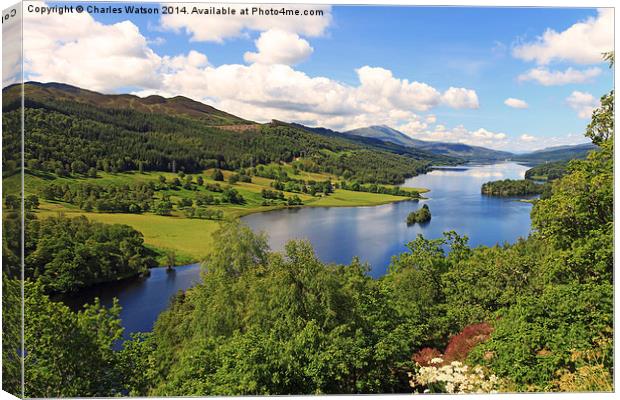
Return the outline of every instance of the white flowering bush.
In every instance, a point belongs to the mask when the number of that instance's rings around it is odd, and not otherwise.
[[[443,366],[444,360],[438,357],[432,359],[429,366],[421,366],[416,374],[410,372],[410,384],[417,392],[432,393],[497,393],[500,387],[500,380],[493,374],[487,376],[483,368],[478,365],[472,368],[456,360]]]

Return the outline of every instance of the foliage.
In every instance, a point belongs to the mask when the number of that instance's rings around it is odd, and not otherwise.
[[[449,362],[454,361],[465,361],[473,348],[480,343],[485,342],[489,337],[494,328],[487,323],[486,322],[466,326],[461,332],[451,337],[444,352],[444,360]]]
[[[556,162],[551,162],[537,165],[529,169],[525,172],[525,179],[542,179],[550,181],[560,178],[568,173],[568,161],[558,161]]]
[[[44,294],[41,284],[25,283],[25,329],[24,333],[25,353],[25,397],[73,397],[106,396],[114,395],[119,378],[115,365],[115,355],[111,347],[112,343],[121,337],[122,330],[118,316],[120,311],[118,304],[108,309],[95,302],[76,314],[61,303],[53,302]]]
[[[149,374],[157,379],[148,394],[155,395],[337,393],[381,393],[406,390],[406,359],[417,331],[415,324],[404,324],[403,316],[392,311],[388,296],[380,289],[379,282],[367,276],[365,266],[355,261],[349,266],[326,265],[317,260],[310,246],[303,242],[287,243],[285,256],[268,252],[265,238],[254,234],[246,227],[226,223],[216,235],[220,248],[206,261],[202,283],[174,300],[170,309],[162,314],[156,324],[153,337],[155,349],[152,355],[156,369]]]
[[[613,392],[613,378],[609,368],[610,360],[607,359],[612,353],[613,341],[611,337],[606,337],[596,341],[593,347],[584,351],[579,351],[575,350],[571,352],[571,360],[574,364],[573,369],[565,368],[556,371],[557,379],[553,382],[558,391],[573,392]]]
[[[55,201],[62,201],[67,203],[74,204],[86,211],[112,212],[133,213],[141,213],[153,209],[153,197],[156,190],[158,189],[152,181],[150,184],[142,183],[138,183],[131,185],[122,185],[118,186],[110,185],[99,185],[90,183],[69,185],[65,184],[50,183],[42,188],[42,194],[45,199]]]
[[[429,208],[427,204],[424,204],[419,210],[411,212],[408,214],[406,222],[407,222],[407,225],[412,225],[416,223],[428,223],[431,219],[431,213]]]
[[[361,185],[358,181],[350,182],[342,181],[339,186],[343,189],[363,192],[376,193],[387,194],[395,196],[411,197],[415,199],[419,198],[419,193],[416,191],[407,190],[397,186],[388,186],[375,184]]]
[[[85,217],[71,218],[60,216],[40,220],[32,219],[27,221],[26,228],[25,259],[25,277],[40,282],[46,292],[70,292],[97,283],[117,280],[145,272],[147,268],[155,264],[148,250],[144,247],[142,234],[126,225],[110,225],[89,222]]]
[[[520,296],[512,307],[500,311],[500,317],[494,324],[494,331],[489,340],[474,350],[470,358],[474,362],[486,364],[500,376],[509,378],[516,386],[518,390],[551,390],[556,371],[566,368],[573,368],[574,363],[571,359],[571,354],[574,350],[583,351],[592,348],[601,335],[609,335],[613,320],[613,288],[611,284],[589,284],[572,283],[560,285],[549,285],[540,296]],[[611,348],[609,352],[606,368],[611,369]]]
[[[2,390],[10,393],[17,397],[22,397],[22,360],[20,356],[22,353],[22,294],[22,281],[18,279],[12,278],[7,274],[3,272],[2,281]]]
[[[599,145],[604,142],[608,141],[613,137],[614,129],[614,92],[613,90],[602,96],[600,102],[601,106],[597,108],[593,111],[591,120],[586,130],[586,136],[590,138],[594,144]],[[614,52],[605,53],[605,60],[610,63],[610,68],[614,65]]]
[[[481,189],[481,193],[485,195],[506,197],[511,196],[523,196],[539,194],[543,192],[545,185],[536,183],[530,180],[515,180],[507,179],[505,180],[487,182],[482,185]]]
[[[542,238],[552,244],[557,251],[556,255],[562,262],[556,263],[554,267],[548,269],[550,278],[554,280],[578,279],[582,281],[599,280],[611,280],[613,269],[613,138],[601,144],[600,150],[589,155],[586,161],[573,161],[570,174],[554,182],[551,197],[537,202],[532,211],[532,224]]]

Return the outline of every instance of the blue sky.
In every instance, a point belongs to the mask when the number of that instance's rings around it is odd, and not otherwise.
[[[593,9],[333,6],[324,8],[324,17],[227,19],[223,17],[102,14],[42,17],[25,13],[25,22],[37,25],[39,32],[25,38],[27,78],[45,81],[61,81],[108,93],[183,95],[204,101],[237,115],[262,122],[275,118],[344,130],[372,124],[387,124],[419,139],[455,141],[514,151],[523,151],[555,145],[583,142],[582,133],[597,99],[613,87],[613,72],[597,56],[602,51],[613,50],[613,13]],[[58,34],[59,25],[69,26],[68,31]]]

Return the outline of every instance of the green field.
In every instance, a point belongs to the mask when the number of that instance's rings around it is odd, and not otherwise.
[[[174,209],[171,216],[162,216],[151,213],[138,214],[87,212],[72,204],[58,201],[47,201],[40,195],[43,188],[50,183],[73,185],[88,183],[106,186],[111,185],[121,186],[139,183],[158,182],[159,176],[163,176],[169,181],[179,176],[175,173],[165,172],[98,173],[98,178],[74,177],[60,177],[50,174],[33,174],[27,171],[24,179],[26,195],[35,194],[39,196],[41,204],[35,214],[44,218],[62,213],[68,216],[83,215],[92,220],[105,223],[129,225],[142,233],[146,244],[160,253],[162,262],[164,251],[174,250],[179,264],[200,261],[213,249],[212,233],[218,228],[220,221],[212,220],[187,218],[182,210]],[[262,189],[273,189],[270,185],[274,180],[255,176],[252,177],[252,183],[239,182],[231,185],[226,181],[233,172],[223,171],[225,182],[216,182],[211,178],[213,170],[206,170],[201,174],[193,174],[194,178],[200,175],[206,183],[218,183],[223,187],[232,186],[245,198],[245,205],[223,204],[208,206],[223,211],[225,220],[239,217],[253,213],[285,208],[284,204],[264,206],[261,193]],[[301,198],[306,207],[336,207],[373,206],[406,200],[408,197],[335,189],[334,193],[327,196],[312,196],[308,194],[284,192],[287,197],[295,195]],[[156,192],[156,197],[160,197],[164,194],[169,195],[173,203],[183,198],[193,199],[199,193],[211,193],[202,186],[193,191],[182,188],[175,190],[163,190]],[[294,179],[322,181],[329,179],[333,182],[339,181],[336,177],[325,174],[294,171],[288,164],[281,167]],[[20,180],[17,174],[3,180],[5,191],[11,193],[19,191]],[[411,188],[410,191],[421,193],[426,189]]]

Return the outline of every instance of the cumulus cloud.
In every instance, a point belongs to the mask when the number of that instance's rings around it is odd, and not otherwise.
[[[502,132],[497,132],[483,128],[473,129],[468,129],[462,125],[449,128],[440,123],[432,129],[425,128],[421,129],[415,124],[408,124],[394,127],[415,139],[431,141],[452,142],[461,143],[476,146],[481,146],[493,149],[514,152],[524,152],[533,151],[548,147],[586,143],[588,140],[581,134],[572,134],[557,136],[538,136],[530,134],[512,135]]]
[[[401,109],[411,109],[419,111],[426,111],[439,104],[440,98],[440,92],[436,89],[427,84],[415,81],[410,82],[406,79],[399,79],[394,77],[391,71],[384,68],[365,66],[356,70],[361,85],[356,90],[356,95],[367,104],[368,109],[379,109],[387,105]]]
[[[152,86],[157,84],[157,72],[162,62],[161,58],[149,48],[147,40],[139,31],[138,27],[131,22],[125,21],[107,25],[96,21],[87,13],[67,15],[42,15],[29,13],[24,18],[24,61],[28,79],[40,81],[57,81],[76,85],[95,90],[107,90],[113,87],[120,87],[129,85]]]
[[[590,118],[594,109],[598,106],[599,102],[592,94],[585,92],[573,91],[570,96],[566,98],[566,101],[569,106],[570,107],[577,112],[578,117],[584,119]]]
[[[514,98],[507,98],[504,102],[504,104],[508,106],[513,108],[524,109],[528,108],[528,104],[523,100]]]
[[[250,31],[258,31],[262,32],[274,29],[309,37],[322,36],[332,21],[331,6],[321,5],[273,4],[268,5],[246,4],[231,4],[225,6],[236,10],[235,15],[191,14],[194,8],[203,9],[222,6],[221,4],[175,3],[170,5],[176,7],[185,7],[189,14],[168,14],[162,15],[160,22],[162,29],[178,32],[184,32],[190,36],[190,40],[197,41],[223,42],[227,38],[239,37],[245,35]],[[251,10],[256,7],[267,9],[276,9],[299,10],[301,15],[284,16],[280,15],[241,15],[241,10],[247,8]],[[321,11],[323,15],[302,15],[305,10]]]
[[[188,53],[169,56],[159,55],[148,46],[154,44],[141,34],[137,26],[128,21],[106,25],[93,19],[88,13],[46,17],[30,14],[25,24],[27,59],[27,78],[46,82],[57,81],[107,93],[130,87],[135,88],[134,94],[142,95],[159,94],[165,96],[184,95],[248,119],[267,123],[271,118],[345,130],[368,125],[383,124],[397,127],[410,134],[425,135],[427,139],[454,138],[460,142],[482,145],[496,145],[505,139],[506,134],[480,129],[469,131],[462,127],[447,129],[439,125],[429,128],[437,122],[435,115],[418,116],[441,105],[457,109],[479,107],[477,94],[473,89],[450,87],[444,92],[425,83],[395,76],[390,70],[376,66],[362,66],[356,70],[358,81],[351,85],[321,76],[311,76],[291,66],[313,52],[310,44],[299,36],[321,35],[325,28],[318,24],[315,28],[294,26],[269,29],[258,22],[246,23],[228,36],[241,34],[248,29],[263,29],[256,42],[257,52],[247,52],[245,58],[249,65],[234,64],[212,65],[207,55],[191,49]]]
[[[22,39],[22,9],[19,5],[13,8],[15,11],[15,16],[3,22],[2,27],[3,42],[2,51],[2,68],[3,88],[12,84],[21,82],[22,64],[22,51],[21,47]]]
[[[574,69],[570,67],[563,71],[551,71],[548,69],[543,67],[539,67],[530,70],[523,74],[519,75],[518,80],[521,81],[535,81],[545,86],[561,85],[577,83],[582,83],[590,81],[595,77],[601,74],[601,69],[597,67],[590,68],[583,70]]]
[[[258,52],[246,52],[244,58],[247,62],[254,63],[294,65],[308,58],[313,51],[313,49],[305,39],[300,38],[297,34],[275,29],[273,29],[262,33],[255,42]]]
[[[526,134],[522,134],[519,138],[521,141],[526,142],[534,142],[538,140],[535,136],[530,135]]]
[[[410,123],[397,126],[397,129],[416,139],[431,141],[454,142],[478,146],[482,146],[494,148],[501,148],[507,143],[508,135],[502,132],[495,132],[482,128],[470,130],[461,125],[452,128],[448,128],[441,124],[436,125],[433,129],[425,129],[427,126],[421,126],[417,123]]]
[[[582,64],[594,64],[602,61],[602,53],[614,50],[614,8],[609,8],[599,9],[596,18],[589,18],[584,21],[576,23],[561,33],[551,29],[547,29],[542,36],[538,37],[534,42],[518,45],[513,50],[513,56],[526,61],[534,61],[540,65],[546,65],[553,61],[567,61]]]
[[[450,87],[442,96],[442,102],[450,107],[457,109],[475,109],[479,108],[479,104],[477,95],[475,91],[470,89]]]

